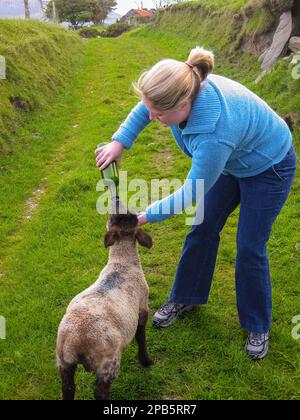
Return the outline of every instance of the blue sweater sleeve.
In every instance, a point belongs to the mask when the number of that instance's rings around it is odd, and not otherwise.
[[[126,149],[129,149],[139,134],[151,121],[149,118],[149,112],[145,105],[144,105],[142,101],[135,106],[127,117],[125,121],[121,124],[118,130],[112,135],[112,140],[117,141],[123,144]]]
[[[159,201],[155,202],[146,209],[146,214],[147,218],[150,223],[159,222],[171,217],[172,215],[181,213],[194,203],[199,204],[199,199],[204,198],[198,195],[200,190],[197,184],[197,180],[204,180],[204,194],[208,192],[215,183],[221,174],[232,151],[231,147],[224,143],[213,140],[199,142],[198,146],[194,151],[192,157],[192,166],[183,186],[172,194]],[[197,138],[193,141],[197,142]]]

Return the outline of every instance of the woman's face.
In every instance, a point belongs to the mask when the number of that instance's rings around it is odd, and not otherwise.
[[[167,126],[177,125],[182,122],[187,120],[191,110],[191,101],[187,100],[182,103],[176,110],[168,111],[160,111],[155,108],[150,101],[148,101],[143,95],[142,100],[149,111],[149,116],[150,120],[156,120]]]

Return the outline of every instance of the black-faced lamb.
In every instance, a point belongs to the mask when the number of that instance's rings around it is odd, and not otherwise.
[[[95,399],[109,399],[110,387],[118,374],[122,353],[135,336],[138,346],[138,356],[140,363],[144,366],[150,366],[152,362],[147,353],[145,334],[145,329],[148,316],[148,286],[142,268],[135,241],[148,248],[152,247],[152,239],[147,233],[138,227],[137,215],[131,213],[122,206],[120,202],[116,200],[117,213],[110,216],[104,240],[105,247],[110,247],[108,262],[101,272],[96,282],[87,289],[76,296],[70,303],[58,329],[57,346],[57,364],[61,374],[63,400],[74,400],[75,390],[74,378],[77,365],[82,363],[86,370],[96,374]]]

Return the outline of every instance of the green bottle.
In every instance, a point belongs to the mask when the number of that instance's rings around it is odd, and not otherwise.
[[[119,175],[116,161],[114,159],[107,167],[102,170],[101,171],[102,178],[104,182],[104,185],[108,186],[113,196],[119,197],[118,185],[119,187]],[[110,143],[104,142],[102,143],[97,144],[97,148],[102,147]]]

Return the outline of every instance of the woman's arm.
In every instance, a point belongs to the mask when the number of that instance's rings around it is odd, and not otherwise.
[[[149,112],[143,103],[144,102],[139,102],[130,113],[126,119],[112,137],[112,142],[95,150],[96,158],[96,165],[101,170],[105,169],[114,159],[119,165],[122,154],[124,148],[128,149],[130,148],[140,132],[151,122],[149,118]]]
[[[149,118],[149,112],[145,105],[144,105],[142,101],[135,106],[127,117],[125,121],[121,124],[118,130],[112,135],[112,140],[122,143],[125,148],[129,149],[139,134],[151,121]]]
[[[204,194],[206,194],[215,183],[224,169],[227,161],[233,149],[226,144],[215,141],[202,141],[193,153],[191,169],[183,186],[172,194],[159,201],[155,202],[147,208],[145,214],[146,220],[151,223],[163,221],[175,214],[180,214],[194,203],[198,203],[202,197],[197,196],[197,180],[204,180]]]

